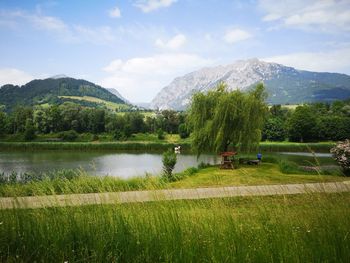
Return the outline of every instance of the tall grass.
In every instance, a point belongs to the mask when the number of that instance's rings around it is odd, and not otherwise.
[[[108,150],[147,151],[164,151],[174,147],[176,145],[171,143],[141,142],[102,142],[98,143],[84,142],[0,142],[0,150],[30,150],[28,151],[37,150],[96,150]],[[187,150],[191,147],[187,144],[181,145],[182,149]]]
[[[0,142],[0,151],[3,150],[115,150],[132,151],[136,150],[141,151],[164,151],[177,145],[181,145],[181,150],[187,152],[191,151],[191,144],[189,141],[177,143],[170,143],[166,141],[161,141],[151,140],[149,141],[137,141],[115,142],[102,141],[95,143],[97,142]],[[331,142],[311,143],[300,143],[284,142],[280,143],[276,142],[262,142],[259,147],[259,150],[263,152],[310,152],[310,150],[317,152],[328,152],[336,144]]]
[[[62,170],[43,173],[28,173],[20,174],[14,173],[8,174],[0,173],[0,197],[32,196],[53,195],[66,194],[89,193],[112,192],[137,190],[150,189],[159,189],[166,186],[166,182],[159,177],[154,176],[136,177],[128,179],[124,179],[116,177],[106,176],[91,176],[82,170]]]
[[[61,170],[39,173],[24,173],[20,174],[13,172],[9,174],[0,173],[0,197],[35,196],[69,194],[91,193],[114,192],[140,190],[150,190],[168,188],[178,188],[209,187],[241,185],[280,184],[343,181],[345,178],[340,169],[328,170],[317,169],[306,171],[302,169],[297,163],[283,159],[270,157],[269,161],[257,166],[239,165],[235,170],[222,170],[217,166],[202,163],[196,167],[192,167],[188,168],[182,172],[176,173],[171,181],[164,177],[148,174],[142,176],[125,179],[119,177],[107,176],[94,176],[87,174],[83,169],[71,170]]]
[[[6,210],[0,212],[0,262],[7,262],[348,262],[350,255],[350,194],[308,194],[295,196],[218,199],[195,201],[172,201],[119,205],[74,207],[26,210]]]
[[[316,152],[322,152],[329,153],[331,148],[335,146],[335,142],[328,142],[310,143],[306,143],[284,142],[261,142],[259,146],[259,149],[264,152],[310,152],[310,150]]]

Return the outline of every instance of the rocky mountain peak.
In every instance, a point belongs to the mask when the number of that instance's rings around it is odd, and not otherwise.
[[[350,77],[346,75],[334,73],[320,73],[296,70],[294,68],[275,63],[261,61],[256,58],[245,60],[239,60],[231,64],[204,68],[199,70],[174,79],[171,83],[160,91],[151,103],[151,108],[166,109],[174,109],[181,110],[187,107],[193,94],[198,91],[205,92],[214,88],[221,82],[225,82],[231,90],[237,89],[248,90],[254,85],[263,81],[269,94],[269,102],[274,103],[297,103],[309,101],[313,101],[321,96],[324,100],[324,89],[338,88],[350,91]],[[339,91],[338,89],[337,96],[346,96],[347,92]],[[321,95],[316,92],[321,89]]]

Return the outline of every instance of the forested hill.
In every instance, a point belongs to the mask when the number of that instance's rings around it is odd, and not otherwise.
[[[10,84],[2,86],[0,89],[0,105],[5,105],[8,112],[18,105],[25,106],[30,106],[44,104],[60,104],[68,99],[60,96],[76,96],[81,97],[85,96],[94,97],[102,100],[122,104],[126,104],[123,100],[100,86],[94,84],[85,80],[66,77],[64,78],[51,78],[39,80],[34,80],[22,86],[15,86]],[[84,105],[84,101],[76,101]]]

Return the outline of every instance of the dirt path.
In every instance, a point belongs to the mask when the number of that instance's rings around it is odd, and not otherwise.
[[[56,206],[74,206],[98,204],[111,204],[154,201],[167,200],[192,199],[220,198],[225,197],[250,196],[283,195],[287,195],[307,193],[322,193],[345,192],[350,192],[350,181],[342,182],[320,183],[298,184],[274,185],[246,186],[205,188],[187,189],[173,189],[161,190],[139,191],[118,192],[108,193],[74,194],[64,195],[41,196],[29,197],[12,197],[0,198],[0,209],[29,208],[58,207]]]

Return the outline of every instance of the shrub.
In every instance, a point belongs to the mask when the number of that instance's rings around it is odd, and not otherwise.
[[[35,133],[35,129],[31,119],[27,119],[25,127],[24,138],[27,141],[32,141],[36,137]]]
[[[123,130],[123,137],[126,139],[130,137],[131,137],[132,133],[132,130],[130,125],[129,124],[125,125],[125,126]]]
[[[124,136],[125,137],[123,133],[124,132],[119,131],[121,130],[116,130],[114,133],[114,139],[120,141],[124,140]]]
[[[77,132],[73,130],[68,130],[70,131],[66,131],[59,133],[59,138],[60,138],[65,141],[74,141],[78,138],[78,134]]]
[[[338,142],[336,146],[331,149],[331,153],[332,153],[334,158],[337,162],[342,168],[344,172],[345,175],[349,176],[350,174],[350,140],[348,139],[342,142]]]
[[[178,130],[180,137],[180,138],[184,139],[189,137],[189,132],[187,127],[186,124],[182,123],[184,124],[180,124]]]
[[[173,176],[172,172],[175,166],[177,161],[177,157],[173,150],[171,149],[170,149],[164,153],[163,154],[162,163],[163,161],[163,172],[164,177],[171,181],[174,179]]]
[[[282,173],[289,174],[298,173],[299,170],[299,166],[294,162],[282,159],[281,161],[280,159],[279,166],[280,170]]]
[[[159,140],[161,140],[165,139],[164,133],[162,129],[158,129],[157,132],[157,136]]]

